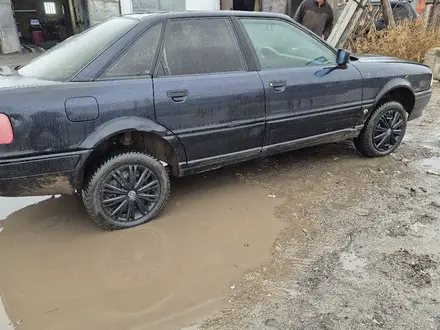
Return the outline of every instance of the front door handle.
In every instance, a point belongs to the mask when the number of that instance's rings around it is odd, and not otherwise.
[[[167,92],[167,96],[173,100],[175,102],[183,102],[189,94],[188,90],[184,89],[186,90],[177,90],[169,91]]]
[[[269,86],[273,88],[275,91],[276,92],[283,92],[285,89],[287,84],[286,81],[271,81],[269,84]]]

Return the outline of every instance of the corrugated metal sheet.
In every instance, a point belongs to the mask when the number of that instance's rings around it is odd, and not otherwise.
[[[133,12],[161,11],[181,11],[185,10],[185,0],[132,0],[132,6]]]

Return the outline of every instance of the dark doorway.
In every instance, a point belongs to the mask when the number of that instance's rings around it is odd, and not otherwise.
[[[74,34],[74,31],[71,16],[70,8],[68,0],[12,0],[18,30],[22,44],[34,44],[44,48],[49,48],[66,39]]]
[[[233,3],[233,10],[246,11],[254,11],[255,5],[255,0],[234,0]]]

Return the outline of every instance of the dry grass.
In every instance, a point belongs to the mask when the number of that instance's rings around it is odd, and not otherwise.
[[[348,47],[351,51],[360,54],[375,54],[395,57],[417,62],[423,62],[425,53],[430,49],[436,47],[440,47],[440,34],[438,29],[427,27],[423,24],[415,21],[402,21],[393,28],[389,28],[381,31],[376,31],[374,27],[362,36],[358,36],[355,40],[351,40]]]

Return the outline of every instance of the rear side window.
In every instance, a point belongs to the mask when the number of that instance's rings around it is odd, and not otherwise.
[[[162,24],[158,24],[150,29],[132,45],[130,49],[125,53],[114,63],[108,68],[104,74],[104,77],[112,78],[115,77],[131,77],[136,76],[149,75],[152,68],[154,57],[156,53],[160,38],[162,28]]]
[[[211,18],[207,19],[186,19],[169,21],[167,25],[164,43],[159,63],[159,76],[168,76],[215,73],[239,71],[245,71],[245,65],[239,46],[229,19],[223,18]]]
[[[81,70],[112,44],[138,24],[138,20],[126,18],[115,18],[106,21],[91,28],[82,33],[68,39],[28,64],[19,70],[19,74],[26,77],[31,77],[48,80],[64,81],[69,79]]]

